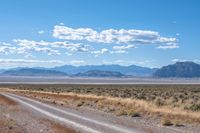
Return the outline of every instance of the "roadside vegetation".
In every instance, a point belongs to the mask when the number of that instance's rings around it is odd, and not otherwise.
[[[120,116],[137,117],[154,118],[159,120],[161,125],[168,126],[181,126],[185,123],[193,123],[200,124],[200,85],[19,85],[13,86],[9,85],[5,85],[1,87],[10,88],[19,91],[24,94],[38,99],[43,100],[64,106],[74,106],[79,108],[84,107],[89,107]]]

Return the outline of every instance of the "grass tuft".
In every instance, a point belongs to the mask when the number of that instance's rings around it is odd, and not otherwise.
[[[170,126],[174,125],[170,120],[165,118],[166,119],[163,119],[161,124],[164,126]]]

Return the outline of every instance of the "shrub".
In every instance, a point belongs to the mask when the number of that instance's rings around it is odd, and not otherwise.
[[[193,111],[200,111],[200,104],[194,104],[190,106],[189,109]]]
[[[163,119],[162,121],[162,125],[165,126],[172,126],[174,124],[168,119]]]
[[[160,106],[164,105],[164,102],[159,98],[157,98],[155,102],[156,106]]]
[[[81,107],[84,103],[84,101],[80,101],[77,103],[77,107]]]
[[[135,117],[140,117],[140,114],[134,110],[132,109],[126,111],[128,116]]]
[[[120,110],[116,112],[117,117],[118,116],[122,116],[127,115],[127,112],[124,110]]]
[[[176,127],[180,127],[185,126],[178,121],[175,121],[174,124]]]

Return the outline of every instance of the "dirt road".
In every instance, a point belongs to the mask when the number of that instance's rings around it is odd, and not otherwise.
[[[95,118],[89,118],[86,116],[82,116],[82,115],[75,112],[71,112],[46,104],[24,97],[12,94],[3,94],[3,95],[32,109],[37,112],[47,116],[51,119],[54,119],[60,122],[62,122],[66,124],[67,126],[72,127],[77,130],[84,133],[128,133],[140,133],[143,131],[138,131],[130,127],[126,127],[121,125],[118,125],[111,123],[105,119],[104,120]]]
[[[5,92],[0,94],[14,101],[22,106],[22,108],[26,109],[33,114],[36,114],[44,116],[48,121],[55,121],[65,126],[68,128],[75,130],[76,132],[87,133],[155,133],[187,133],[187,131],[181,130],[175,128],[167,127],[162,127],[154,125],[145,124],[140,122],[136,120],[135,121],[131,119],[131,120],[121,118],[107,115],[108,114],[103,114],[103,115],[98,112],[90,112],[84,111],[68,108],[62,106],[46,103],[30,98],[24,96],[18,95],[11,93],[10,93]]]

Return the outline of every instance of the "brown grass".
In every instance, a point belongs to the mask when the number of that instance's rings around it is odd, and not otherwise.
[[[92,108],[94,108],[108,112],[113,113],[119,116],[123,115],[135,117],[133,116],[141,116],[148,115],[158,117],[163,117],[167,116],[169,118],[173,121],[175,121],[179,120],[183,122],[195,122],[200,123],[200,112],[195,112],[187,110],[184,110],[180,108],[172,107],[167,105],[163,106],[158,106],[152,102],[148,102],[144,100],[135,99],[127,98],[122,98],[106,96],[98,96],[91,94],[87,94],[65,93],[56,93],[50,92],[36,91],[18,90],[21,94],[33,97],[44,101],[53,102],[64,105],[70,105],[78,107],[83,106],[92,106]]]

